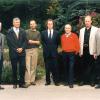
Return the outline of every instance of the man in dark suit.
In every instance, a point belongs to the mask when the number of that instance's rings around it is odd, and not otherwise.
[[[6,36],[7,37],[7,41],[9,49],[9,53],[11,61],[12,68],[13,74],[12,72],[13,78],[13,88],[15,89],[17,88],[17,84],[18,82],[19,84],[20,89],[21,88],[26,88],[25,84],[24,83],[25,66],[25,54],[26,40],[26,35],[25,31],[21,28],[20,27],[20,19],[18,18],[14,18],[13,21],[13,26],[12,28],[8,30],[8,32]],[[18,66],[17,66],[19,63],[19,83],[18,81],[17,76],[17,70]]]
[[[53,29],[54,23],[52,19],[48,19],[46,24],[47,28],[47,30],[43,31],[41,34],[41,38],[43,49],[43,55],[45,64],[46,76],[46,84],[44,85],[50,85],[51,82],[50,77],[50,73],[52,73],[53,79],[54,82],[56,86],[60,85],[58,83],[58,69],[57,62],[58,54],[57,50],[59,41],[59,36],[57,31]]]

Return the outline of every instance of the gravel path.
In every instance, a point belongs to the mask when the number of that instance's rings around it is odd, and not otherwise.
[[[46,86],[43,84],[38,84],[35,86],[30,86],[30,87],[26,89],[16,88],[18,89],[14,89],[13,90],[12,85],[6,85],[2,86],[6,89],[2,91],[1,89],[0,92],[0,100],[100,100],[100,89],[96,89],[87,85],[79,87],[80,86],[75,85],[73,89],[71,89],[67,86],[59,85],[61,86],[53,86],[55,85]]]

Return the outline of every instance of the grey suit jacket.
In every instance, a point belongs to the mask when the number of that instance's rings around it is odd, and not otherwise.
[[[100,54],[100,28],[99,28],[96,33],[94,45],[94,52],[98,57]]]
[[[1,32],[0,34],[0,61],[1,59],[2,54],[3,55],[4,43],[4,36]],[[2,42],[1,43],[1,41],[2,41]]]

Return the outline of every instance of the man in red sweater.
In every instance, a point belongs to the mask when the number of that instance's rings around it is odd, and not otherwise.
[[[73,88],[74,78],[74,67],[75,59],[75,55],[79,53],[79,47],[80,49],[79,45],[79,41],[78,36],[74,33],[70,32],[72,31],[72,28],[70,24],[66,24],[65,27],[65,32],[61,37],[61,43],[63,54],[63,60],[65,69],[66,81],[67,83],[67,78],[66,71],[68,68],[68,83],[70,88]],[[69,69],[67,66],[67,62],[69,65]],[[65,86],[67,84],[66,82]]]

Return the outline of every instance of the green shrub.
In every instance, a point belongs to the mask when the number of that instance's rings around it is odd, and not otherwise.
[[[7,84],[11,84],[12,82],[12,75],[11,66],[7,66],[5,67],[4,67],[2,75],[2,83]]]

